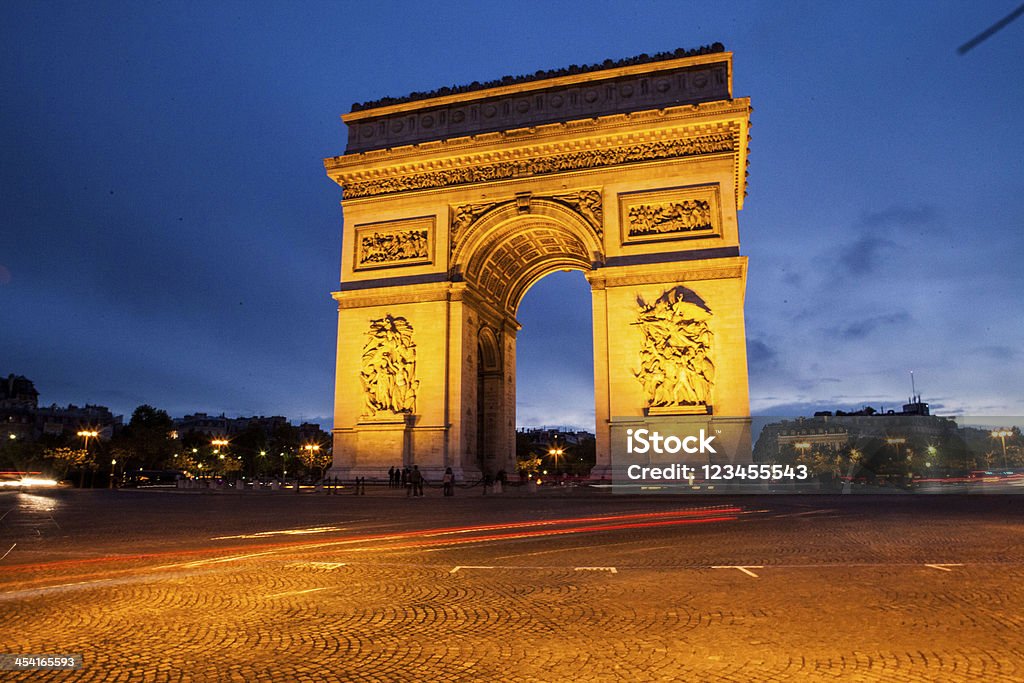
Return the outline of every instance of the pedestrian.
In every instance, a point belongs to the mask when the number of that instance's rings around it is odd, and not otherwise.
[[[454,476],[451,467],[447,467],[443,476],[442,482],[443,484],[443,495],[447,497],[454,495]]]
[[[410,480],[413,496],[423,496],[423,474],[418,470],[418,465],[414,465],[410,474]]]
[[[401,470],[400,477],[400,487],[405,488],[407,487],[409,476],[409,467],[405,467]]]
[[[395,469],[393,466],[388,469],[389,481],[389,488],[395,488]]]

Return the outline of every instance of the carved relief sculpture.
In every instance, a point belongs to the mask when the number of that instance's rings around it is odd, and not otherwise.
[[[405,219],[364,224],[355,226],[355,256],[354,269],[358,270],[388,267],[428,264],[432,261],[434,221],[434,217],[418,217]]]
[[[412,171],[406,174],[363,180],[343,176],[340,180],[344,188],[346,198],[360,198],[413,190],[435,188],[604,167],[642,161],[681,158],[734,151],[739,143],[735,133],[730,131],[688,138],[634,144],[612,148],[583,150],[534,158],[524,158],[488,164],[482,163],[422,172]]]
[[[632,243],[699,238],[704,239],[721,237],[723,229],[719,185],[708,185],[668,188],[628,193],[619,195],[623,243]]]
[[[426,229],[386,233],[374,232],[370,235],[360,236],[359,255],[359,265],[379,264],[429,258],[428,243],[428,233]]]
[[[596,190],[583,190],[577,192],[548,196],[525,194],[519,195],[513,200],[529,211],[529,201],[537,199],[546,199],[556,201],[575,211],[591,225],[599,237],[603,236],[602,194]],[[486,213],[495,208],[510,202],[491,202],[486,203],[459,205],[452,208],[450,250],[453,254],[459,242],[470,226]]]
[[[419,383],[416,377],[415,345],[412,338],[412,325],[404,318],[387,315],[380,319],[372,320],[363,351],[361,377],[368,414],[372,416],[379,412],[402,413],[414,413],[416,393]]]
[[[594,190],[584,190],[569,194],[556,195],[551,198],[568,206],[581,215],[595,230],[599,237],[603,237],[603,216],[601,192]]]
[[[690,292],[681,286],[667,291],[651,305],[639,298],[637,302],[641,310],[636,322],[643,336],[639,355],[640,367],[633,372],[643,386],[646,402],[650,408],[667,408],[710,405],[715,368],[711,359],[712,333],[708,324],[711,314],[710,310]]]
[[[713,230],[711,204],[705,200],[684,200],[680,202],[668,202],[661,204],[641,204],[630,207],[628,214],[628,236],[633,237],[668,233]]]
[[[459,240],[464,236],[466,229],[476,221],[482,215],[498,205],[497,201],[496,202],[485,203],[461,205],[453,207],[452,212],[450,235],[450,252],[454,253]]]

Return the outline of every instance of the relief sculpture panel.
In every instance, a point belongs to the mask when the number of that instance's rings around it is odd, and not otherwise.
[[[680,188],[620,195],[621,219],[623,230],[623,243],[710,237],[721,236],[721,225],[719,191],[717,186]]]
[[[381,319],[372,320],[363,351],[361,375],[367,415],[372,416],[378,413],[414,413],[416,394],[419,383],[416,377],[416,347],[413,341],[413,328],[405,318],[386,315]]]
[[[698,297],[684,287],[676,287],[665,292],[654,302],[649,304],[638,298],[639,314],[633,325],[638,326],[642,335],[639,357],[640,365],[633,373],[643,387],[646,403],[652,413],[669,413],[710,412],[712,388],[714,384],[715,367],[711,357],[713,335],[708,323],[712,313]]]
[[[369,224],[356,226],[356,257],[355,270],[410,265],[428,264],[432,262],[434,222],[432,218],[416,219]]]

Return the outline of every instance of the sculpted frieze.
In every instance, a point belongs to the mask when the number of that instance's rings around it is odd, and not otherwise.
[[[658,204],[641,204],[631,207],[628,214],[628,236],[640,236],[678,232],[686,232],[713,229],[709,202],[701,200],[684,200],[680,202],[669,202]]]
[[[360,241],[360,250],[359,261],[360,265],[371,264],[384,264],[419,259],[424,259],[428,257],[427,243],[428,231],[424,229],[387,233],[381,233],[375,232],[371,235],[362,237]]]
[[[413,328],[405,318],[386,315],[381,318],[371,321],[363,351],[361,377],[367,414],[372,417],[378,413],[414,413],[416,394],[419,383],[416,377],[416,347],[413,341]]]
[[[355,270],[385,267],[431,263],[433,232],[433,219],[429,217],[413,219],[360,225],[356,226],[356,247]]]
[[[583,217],[595,230],[598,236],[603,236],[603,213],[601,192],[594,190],[585,190],[567,194],[554,195],[550,198],[571,208]]]
[[[672,139],[599,149],[580,150],[535,158],[524,158],[492,163],[470,164],[430,171],[363,180],[342,180],[346,199],[360,198],[400,192],[541,175],[644,161],[685,157],[719,153],[732,152],[737,142],[733,132],[723,132],[683,139]]]
[[[670,239],[683,239],[697,237],[712,237],[721,235],[721,224],[718,185],[703,186],[631,193],[620,195],[621,217],[624,243]]]
[[[647,407],[653,409],[678,409],[684,412],[691,407],[711,406],[711,391],[714,383],[715,369],[711,356],[713,337],[709,324],[711,312],[701,300],[684,287],[676,287],[666,291],[654,302],[649,304],[638,298],[639,314],[635,323],[642,335],[638,367],[633,373],[643,387]]]
[[[465,234],[467,229],[481,216],[499,205],[499,202],[486,202],[484,203],[468,204],[456,206],[452,208],[451,224],[450,229],[450,250],[453,254],[459,241]]]

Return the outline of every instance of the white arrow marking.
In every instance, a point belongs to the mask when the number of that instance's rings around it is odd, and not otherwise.
[[[457,573],[461,569],[494,569],[494,566],[456,566],[448,573],[453,574]]]
[[[736,569],[754,578],[758,578],[757,574],[748,570],[753,569],[760,569],[764,567],[759,565],[757,566],[743,566],[727,565],[725,566],[714,566],[711,568],[718,569],[725,569],[729,568]]]

